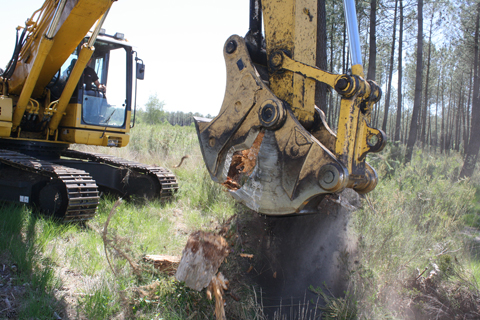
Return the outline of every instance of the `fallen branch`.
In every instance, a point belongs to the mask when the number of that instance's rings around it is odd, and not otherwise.
[[[108,256],[108,245],[112,248],[123,258],[128,261],[134,272],[137,276],[141,273],[137,264],[137,263],[132,260],[117,244],[118,240],[115,235],[112,239],[108,239],[108,227],[111,219],[115,213],[116,208],[121,204],[122,200],[120,197],[115,203],[112,208],[106,221],[102,232],[101,233],[104,244],[104,248],[107,260],[110,267],[115,275],[117,277],[117,273],[112,265],[110,260]]]
[[[110,211],[110,212],[105,223],[104,228],[102,233],[102,237],[104,244],[104,248],[107,261],[115,276],[117,276],[117,274],[110,261],[107,250],[107,245],[108,239],[107,241],[108,227],[110,221],[114,214],[117,207],[119,206],[121,202],[121,198],[119,198],[115,203]]]

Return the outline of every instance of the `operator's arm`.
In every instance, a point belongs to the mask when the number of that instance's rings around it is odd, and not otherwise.
[[[98,81],[98,79],[94,81],[94,83],[98,89],[98,90],[103,92],[106,93],[106,86],[102,84]]]

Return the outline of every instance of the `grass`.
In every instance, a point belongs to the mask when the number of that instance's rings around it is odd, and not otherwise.
[[[376,189],[365,197],[363,208],[354,215],[354,222],[359,242],[359,264],[350,270],[353,286],[354,298],[360,307],[356,316],[360,319],[410,319],[416,316],[429,318],[431,314],[442,309],[431,300],[440,301],[455,315],[470,315],[468,308],[455,308],[458,299],[451,291],[454,287],[457,292],[467,292],[478,298],[478,259],[469,248],[471,243],[464,235],[465,223],[473,225],[467,221],[477,221],[479,215],[475,189],[471,181],[457,179],[462,164],[460,156],[455,155],[441,156],[419,151],[413,161],[406,167],[396,156],[403,153],[392,145],[388,150],[370,161],[379,172],[379,183]],[[428,279],[429,273],[439,267],[437,274]],[[447,319],[453,315],[449,314],[445,317],[438,316],[438,319]],[[437,296],[430,292],[438,292]],[[422,271],[427,271],[421,276]]]
[[[116,274],[109,267],[100,232],[116,199],[110,196],[102,197],[96,217],[84,226],[59,224],[44,217],[37,217],[29,208],[4,203],[0,211],[0,252],[4,257],[0,264],[18,266],[18,276],[11,287],[22,287],[25,282],[28,288],[14,306],[19,319],[51,319],[54,313],[60,316],[68,315],[72,318],[97,319],[122,318],[151,319],[209,319],[213,313],[213,304],[205,298],[205,294],[193,291],[174,281],[173,277],[156,272],[153,267],[143,262],[144,254],[163,254],[180,256],[189,234],[198,229],[212,230],[234,214],[235,204],[219,185],[212,182],[203,164],[194,127],[174,127],[167,124],[158,126],[138,125],[133,132],[130,145],[124,149],[108,149],[85,146],[76,146],[81,150],[108,153],[148,164],[155,164],[171,168],[186,154],[190,156],[181,167],[175,170],[179,183],[180,190],[172,201],[165,203],[154,201],[142,204],[121,202],[109,224],[109,235],[116,243],[139,267],[140,273],[134,273],[128,261],[113,250],[107,251]]]
[[[129,146],[122,149],[107,149],[88,146],[76,146],[81,150],[107,153],[144,163],[173,168],[186,153],[190,156],[181,167],[173,169],[179,181],[179,191],[172,201],[165,203],[154,201],[142,204],[123,202],[117,207],[109,225],[109,237],[119,250],[106,250],[100,233],[117,199],[110,196],[101,199],[96,217],[84,225],[65,225],[37,215],[24,206],[0,203],[0,319],[7,316],[2,288],[9,287],[14,295],[9,301],[17,319],[52,319],[56,315],[76,319],[212,319],[214,305],[201,293],[188,289],[166,274],[159,273],[142,260],[145,254],[163,254],[180,256],[188,235],[195,230],[213,230],[241,210],[221,187],[211,181],[202,160],[194,127],[175,127],[165,124],[155,126],[140,124],[133,130]],[[455,154],[441,156],[419,151],[410,165],[402,165],[402,149],[391,145],[382,154],[370,156],[370,162],[379,172],[379,185],[363,199],[363,207],[352,216],[359,247],[357,261],[349,270],[351,284],[345,297],[332,297],[319,289],[317,293],[328,304],[321,310],[324,319],[405,319],[430,315],[438,307],[433,300],[440,301],[458,314],[469,311],[461,302],[479,298],[480,261],[477,240],[480,221],[480,174],[469,180],[458,181],[457,177],[462,164],[462,158]],[[265,319],[255,299],[255,290],[243,285],[241,303],[230,305],[229,314],[236,319]],[[436,265],[440,271],[430,284],[427,277]],[[437,295],[426,294],[425,289],[433,289]],[[135,263],[134,269],[122,253]],[[230,258],[226,268],[234,268]],[[113,271],[108,264],[107,255],[112,263]]]
[[[10,304],[16,307],[15,295],[23,295],[23,300],[21,308],[13,308],[12,312],[20,319],[43,318],[51,317],[54,309],[59,305],[59,301],[55,298],[54,290],[59,288],[62,284],[61,280],[55,277],[55,273],[57,252],[51,242],[55,237],[64,235],[70,231],[72,227],[65,225],[54,227],[56,223],[51,220],[40,220],[25,207],[2,203],[0,209],[0,247],[0,257],[3,271],[2,286],[12,286],[16,289],[10,292],[11,296],[3,297],[11,300]],[[52,250],[49,255],[43,254],[50,245]]]

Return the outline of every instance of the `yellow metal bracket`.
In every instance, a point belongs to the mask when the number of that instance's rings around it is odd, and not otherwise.
[[[375,82],[365,80],[362,65],[352,65],[352,75],[336,75],[307,64],[292,59],[283,51],[272,52],[269,62],[269,67],[272,72],[278,72],[282,70],[287,70],[326,84],[335,89],[342,97],[335,146],[335,154],[345,166],[352,177],[359,176],[358,182],[352,179],[352,187],[357,184],[362,191],[368,183],[365,179],[365,157],[368,152],[377,152],[382,150],[386,142],[386,136],[382,131],[369,127],[373,104],[380,99],[381,91]]]

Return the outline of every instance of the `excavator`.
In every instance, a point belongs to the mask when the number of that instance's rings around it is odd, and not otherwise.
[[[100,193],[104,191],[114,192],[124,197],[144,197],[148,199],[163,199],[171,197],[178,188],[177,180],[170,170],[160,167],[147,165],[101,154],[76,151],[69,147],[74,144],[79,144],[112,147],[125,147],[129,141],[129,133],[134,124],[136,82],[144,78],[145,66],[122,34],[109,35],[101,28],[115,0],[47,0],[26,22],[25,27],[17,27],[17,38],[12,58],[4,70],[0,70],[0,200],[13,201],[34,206],[60,220],[67,221],[82,221],[90,219],[95,215]]]
[[[364,78],[354,0],[343,0],[352,65],[347,74],[334,74],[315,67],[317,43],[317,0],[250,0],[250,29],[245,37],[234,35],[226,40],[223,50],[227,72],[226,93],[219,113],[214,119],[194,118],[204,162],[213,180],[226,186],[234,198],[257,212],[269,215],[285,215],[317,212],[318,205],[326,194],[340,192],[348,187],[364,194],[374,189],[378,179],[375,171],[366,161],[367,153],[381,151],[386,143],[385,133],[369,126],[373,105],[381,98],[381,90],[375,82]],[[26,21],[25,27],[17,27],[17,39],[11,60],[0,74],[0,199],[33,205],[65,221],[88,220],[94,216],[102,189],[126,196],[137,196],[149,198],[168,198],[177,190],[178,184],[174,175],[165,168],[145,165],[106,155],[75,151],[69,147],[73,144],[121,147],[128,145],[130,128],[134,125],[133,86],[144,77],[145,66],[122,34],[108,35],[102,29],[102,25],[114,0],[48,0]],[[318,82],[324,83],[341,96],[341,103],[336,134],[329,128],[321,108],[315,105],[315,87]],[[91,68],[97,78],[94,85],[85,80],[87,68]],[[113,95],[105,92],[103,83],[108,89]]]
[[[254,211],[267,215],[282,215],[316,213],[320,203],[326,194],[337,193],[349,187],[360,193],[366,193],[374,189],[378,180],[376,172],[366,161],[367,153],[381,151],[387,142],[385,133],[370,126],[372,109],[381,97],[381,90],[374,81],[366,80],[363,69],[354,0],[343,0],[352,66],[346,74],[334,74],[316,67],[318,0],[250,0],[250,29],[245,37],[234,35],[228,38],[223,49],[227,73],[226,90],[219,114],[212,120],[204,118],[194,118],[204,161],[212,179],[226,186],[233,197]],[[323,111],[315,103],[315,87],[318,83],[324,83],[341,97],[340,108],[336,134],[332,131],[326,122]]]

